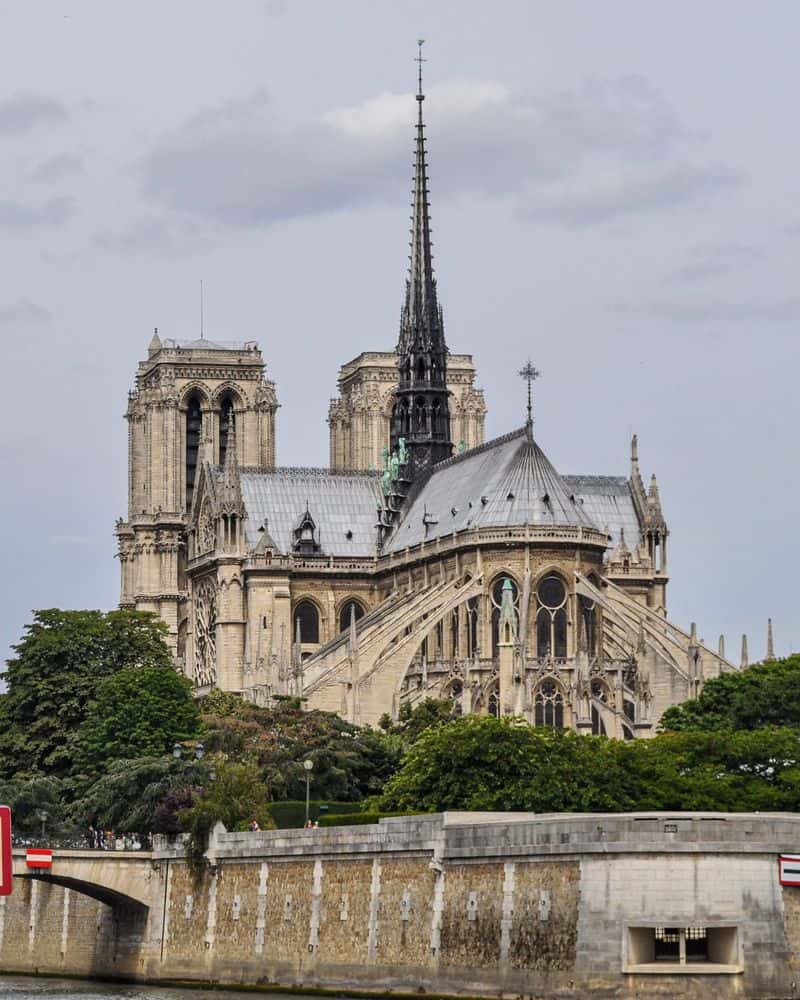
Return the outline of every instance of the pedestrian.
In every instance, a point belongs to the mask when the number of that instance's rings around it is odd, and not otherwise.
[[[96,845],[96,833],[95,829],[91,823],[88,828],[86,836],[87,844],[90,849],[94,848]]]

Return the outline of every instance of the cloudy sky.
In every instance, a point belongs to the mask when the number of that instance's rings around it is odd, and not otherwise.
[[[113,607],[118,594],[113,521],[126,510],[126,392],[155,325],[165,337],[188,338],[199,333],[198,286],[204,280],[208,337],[259,340],[279,394],[278,459],[281,464],[324,465],[328,454],[326,414],[339,365],[361,351],[394,346],[406,263],[416,39],[426,37],[426,109],[438,277],[450,348],[474,354],[489,406],[488,434],[502,434],[523,420],[524,387],[515,373],[529,355],[545,375],[537,385],[537,436],[562,473],[627,473],[629,435],[638,431],[643,470],[657,473],[671,533],[670,617],[684,625],[695,619],[707,643],[726,632],[729,652],[748,631],[752,657],[763,656],[766,618],[774,617],[779,654],[800,646],[795,573],[800,465],[797,460],[800,207],[796,98],[800,88],[800,6],[794,0],[649,3],[621,0],[378,2],[374,0],[169,0],[31,0],[6,13],[0,48],[0,293],[3,600],[0,604],[0,648],[15,641],[34,607]]]

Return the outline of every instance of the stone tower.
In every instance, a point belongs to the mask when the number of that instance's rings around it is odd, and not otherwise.
[[[419,88],[416,98],[418,103],[410,265],[401,317],[400,332],[397,348],[398,381],[391,423],[391,449],[396,449],[402,437],[407,445],[409,478],[414,479],[437,463],[451,456],[453,449],[450,431],[449,392],[447,388],[447,349],[445,340],[442,311],[439,305],[433,267],[428,198],[428,186],[424,131],[422,77],[420,71]]]
[[[383,466],[382,452],[391,445],[391,419],[398,382],[397,354],[393,351],[368,351],[341,366],[338,378],[339,396],[330,400],[328,420],[330,431],[330,468],[337,471],[379,469]],[[459,452],[484,444],[486,409],[483,390],[475,387],[476,371],[472,356],[468,354],[447,354],[446,387],[449,393],[450,439]]]
[[[264,362],[256,342],[220,343],[202,338],[186,342],[160,339],[156,330],[149,346],[147,360],[140,362],[126,412],[128,424],[128,518],[117,523],[121,577],[120,606],[156,612],[168,626],[171,647],[182,658],[186,613],[186,527],[201,456],[224,467],[229,442],[235,449],[238,464],[272,469],[275,463],[275,417],[277,406],[274,384],[264,378]]]

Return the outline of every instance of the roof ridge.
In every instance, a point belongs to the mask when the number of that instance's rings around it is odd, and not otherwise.
[[[492,439],[472,448],[443,460],[433,466],[431,470],[431,474],[455,464],[466,459],[471,458],[485,451],[525,434],[525,428],[523,427]]]
[[[379,477],[380,473],[374,470],[336,470],[325,467],[266,466],[252,465],[240,466],[240,473],[253,474],[276,474],[281,473],[309,475],[314,475],[320,477],[344,477],[370,479]]]

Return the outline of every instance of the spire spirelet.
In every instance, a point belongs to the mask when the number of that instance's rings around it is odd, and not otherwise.
[[[409,265],[397,347],[398,381],[392,420],[391,445],[408,456],[404,475],[410,481],[452,454],[446,372],[447,354],[442,311],[438,301],[436,281],[434,276],[429,204],[429,191],[423,110],[424,94],[422,68],[424,39],[418,41],[417,119],[415,130],[415,149]],[[400,439],[404,440],[408,451],[399,448]]]

